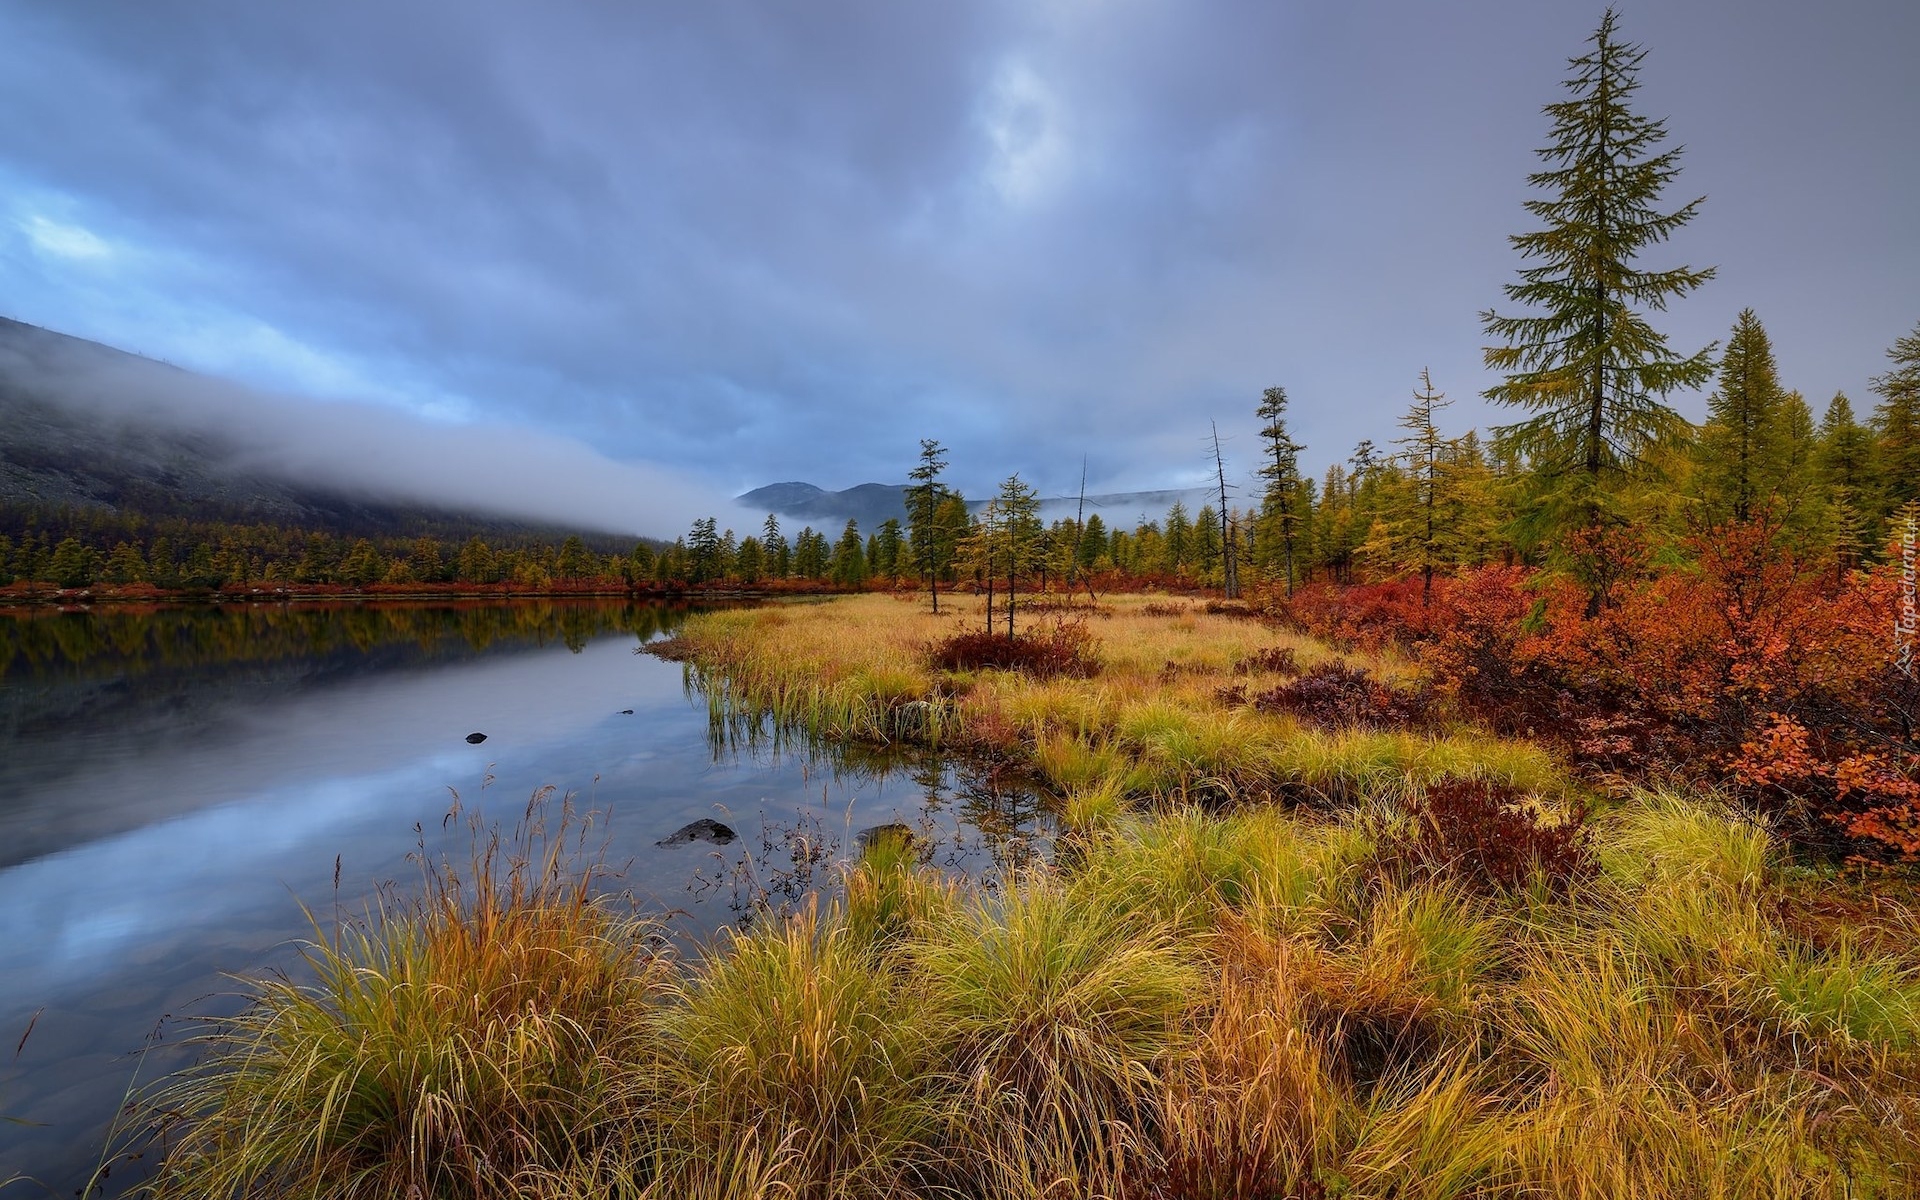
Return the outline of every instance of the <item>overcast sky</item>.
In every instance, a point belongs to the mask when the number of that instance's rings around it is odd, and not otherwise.
[[[954,480],[977,495],[1015,469],[1050,493],[1074,488],[1083,453],[1096,490],[1197,482],[1209,419],[1217,419],[1240,475],[1254,467],[1253,406],[1266,385],[1286,386],[1306,466],[1317,472],[1364,437],[1387,441],[1423,366],[1453,399],[1452,428],[1503,419],[1483,406],[1480,311],[1504,304],[1544,115],[1602,10],[1553,0],[1090,0],[786,2],[88,3],[0,0],[0,313],[283,393],[388,406],[427,420],[579,440],[614,460],[680,467],[729,492],[789,478],[835,487],[904,477],[921,436],[952,447]],[[1670,204],[1707,196],[1697,220],[1647,265],[1718,265],[1719,278],[1657,322],[1683,354],[1719,337],[1751,305],[1772,335],[1784,379],[1816,407],[1844,389],[1864,415],[1888,345],[1920,320],[1920,5],[1910,0],[1641,0],[1621,7],[1621,33],[1648,48],[1638,106],[1687,148]],[[1696,418],[1704,395],[1675,397]]]

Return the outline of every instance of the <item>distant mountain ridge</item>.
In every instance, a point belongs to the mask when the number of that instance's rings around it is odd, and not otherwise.
[[[568,533],[547,524],[347,493],[286,478],[263,466],[239,440],[214,430],[171,428],[155,415],[140,413],[137,401],[142,385],[177,387],[206,377],[104,345],[0,317],[0,507],[99,509],[162,518],[270,524],[361,536],[429,534],[442,537],[547,538]]]
[[[851,518],[865,531],[871,532],[889,518],[907,521],[904,497],[908,484],[863,483],[836,492],[802,480],[769,484],[739,495],[735,500],[747,509],[774,513],[784,520],[811,524],[825,532],[836,530]],[[1087,515],[1099,514],[1108,526],[1130,528],[1140,520],[1160,520],[1175,502],[1184,503],[1191,514],[1207,503],[1217,503],[1217,493],[1206,487],[1114,493],[1089,494],[1085,499]],[[1081,501],[1077,496],[1042,497],[1041,516],[1047,522],[1076,515]],[[973,500],[969,506],[977,510],[984,506],[984,500]]]

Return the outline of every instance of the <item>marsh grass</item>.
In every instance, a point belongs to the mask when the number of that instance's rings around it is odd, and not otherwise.
[[[926,1066],[931,1050],[924,1022],[914,1019],[897,978],[881,968],[874,951],[844,924],[812,908],[777,926],[725,939],[658,1018],[659,1035],[674,1048],[655,1083],[661,1099],[655,1110],[669,1126],[687,1161],[674,1164],[675,1173],[697,1168],[715,1146],[750,1144],[781,1148],[783,1181],[799,1195],[876,1196],[894,1193],[908,1164],[924,1157],[934,1127],[939,1093],[928,1086]]]
[[[663,976],[651,949],[652,926],[602,900],[599,861],[582,853],[590,823],[559,804],[547,829],[545,797],[537,797],[515,832],[479,831],[465,868],[421,855],[423,887],[415,897],[383,896],[367,917],[328,927],[319,920],[303,955],[310,980],[276,976],[251,982],[245,1010],[213,1024],[197,1038],[210,1052],[200,1068],[163,1086],[150,1107],[177,1122],[175,1144],[154,1189],[158,1196],[488,1196],[510,1191],[523,1173],[571,1159],[622,1120],[617,1063],[644,1050],[636,1034]]]
[[[837,899],[799,903],[683,962],[652,953],[645,925],[600,898],[593,875],[543,853],[481,854],[460,879],[429,874],[424,897],[314,937],[312,982],[266,981],[247,1013],[210,1031],[208,1063],[164,1093],[180,1117],[162,1196],[904,1197],[1349,1198],[1910,1197],[1920,1193],[1920,929],[1911,907],[1788,863],[1769,830],[1709,797],[1659,789],[1617,796],[1584,835],[1595,870],[1483,889],[1395,854],[1430,786],[1476,779],[1526,797],[1545,821],[1586,799],[1539,748],[1461,728],[1319,730],[1233,702],[1229,680],[1256,691],[1331,652],[1239,617],[1121,597],[1097,623],[1102,671],[1092,679],[1037,679],[1006,671],[937,672],[924,652],[952,626],[886,596],[695,617],[680,649],[717,722],[976,748],[997,768],[1035,773],[1059,790],[1065,834],[1057,861],[969,882],[930,868],[907,839],[876,839],[841,873]],[[1375,678],[1407,679],[1405,663],[1367,659]]]

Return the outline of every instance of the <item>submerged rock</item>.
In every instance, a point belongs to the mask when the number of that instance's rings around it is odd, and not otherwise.
[[[855,833],[855,843],[859,850],[864,851],[882,841],[898,841],[911,845],[915,840],[915,833],[910,827],[902,823],[894,822],[867,827]]]
[[[658,840],[657,846],[673,846],[686,844],[695,841],[703,841],[715,844],[726,844],[736,839],[737,835],[731,828],[710,818],[701,818],[687,824],[668,837]]]
[[[487,740],[487,734],[480,732],[473,732],[466,736],[465,740],[467,743],[477,745]]]

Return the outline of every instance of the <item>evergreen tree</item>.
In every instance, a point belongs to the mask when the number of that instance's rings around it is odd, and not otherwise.
[[[687,558],[687,579],[694,584],[704,583],[719,577],[721,573],[721,542],[716,518],[710,516],[696,519],[684,541]],[[565,567],[566,555],[563,547],[563,576],[567,574]]]
[[[774,513],[769,513],[763,523],[762,546],[766,573],[777,579],[784,579],[792,573],[792,552]]]
[[[95,554],[83,543],[72,535],[62,539],[54,549],[50,565],[51,581],[61,588],[79,588],[87,586],[95,580]]]
[[[1108,555],[1108,532],[1105,521],[1096,513],[1088,516],[1079,541],[1079,566],[1083,569],[1094,569],[1101,559]]]
[[[653,579],[653,548],[644,541],[635,541],[634,548],[626,552],[626,563],[628,563],[628,575],[634,582]]]
[[[1592,530],[1620,519],[1614,499],[1625,482],[1641,474],[1652,446],[1682,437],[1685,422],[1661,399],[1676,389],[1699,387],[1711,376],[1713,345],[1685,358],[1671,351],[1641,310],[1659,310],[1713,278],[1713,269],[1646,270],[1636,265],[1640,252],[1665,241],[1696,214],[1700,199],[1668,212],[1656,207],[1661,191],[1678,176],[1680,148],[1654,153],[1666,136],[1665,124],[1630,110],[1644,50],[1615,38],[1615,13],[1607,10],[1586,54],[1571,60],[1570,98],[1547,106],[1553,142],[1536,153],[1549,167],[1529,176],[1529,184],[1550,194],[1524,204],[1546,227],[1508,239],[1528,265],[1504,291],[1511,301],[1533,311],[1518,316],[1483,312],[1487,365],[1506,377],[1485,396],[1534,415],[1498,431],[1543,478],[1531,517],[1537,533],[1583,527]],[[1574,560],[1589,587],[1589,608],[1596,612],[1603,599],[1601,566]]]
[[[1719,384],[1708,403],[1709,418],[1696,443],[1695,489],[1710,521],[1729,520],[1745,524],[1770,504],[1781,499],[1788,483],[1792,446],[1791,416],[1785,391],[1780,387],[1769,338],[1751,308],[1738,315],[1720,366]]]
[[[1889,514],[1920,499],[1920,323],[1911,332],[1899,338],[1886,354],[1894,364],[1893,369],[1873,379],[1873,388],[1882,397],[1872,421],[1876,440],[1876,464],[1880,514]]]
[[[796,539],[793,551],[793,573],[802,578],[817,580],[824,578],[827,572],[832,552],[824,536],[808,526],[803,529]]]
[[[938,585],[941,574],[952,559],[955,531],[943,527],[943,517],[952,515],[942,505],[950,493],[937,482],[947,463],[946,451],[936,439],[922,439],[919,464],[908,474],[914,485],[907,489],[905,497],[909,520],[909,540],[915,568],[927,582],[934,614],[938,613]]]
[[[1211,584],[1217,574],[1224,574],[1223,545],[1218,514],[1211,504],[1206,504],[1195,514],[1191,538],[1191,562],[1199,578]]]
[[[1838,571],[1842,573],[1855,567],[1876,548],[1878,525],[1874,518],[1872,434],[1856,422],[1851,405],[1844,393],[1836,393],[1825,412],[1817,435],[1816,476],[1828,513],[1829,528]]]
[[[1183,502],[1176,500],[1169,509],[1165,520],[1164,533],[1169,571],[1178,573],[1189,563],[1190,541],[1193,528],[1191,519]]]
[[[856,520],[849,519],[833,549],[830,566],[833,582],[843,587],[858,587],[865,583],[867,575],[867,563],[863,543]]]
[[[133,543],[126,541],[117,542],[105,565],[105,577],[110,582],[124,584],[145,582],[147,578],[147,569],[138,549]],[[0,562],[0,571],[4,571],[4,562]]]
[[[906,544],[903,527],[897,518],[888,518],[882,523],[873,539],[869,565],[871,571],[874,575],[896,578],[902,574],[902,551]]]
[[[1015,610],[1016,580],[1035,566],[1040,553],[1039,536],[1043,530],[1039,518],[1039,498],[1036,491],[1015,473],[1003,482],[996,498],[1000,527],[994,557],[1006,573],[1006,597],[1007,633],[1010,638],[1015,634]]]
[[[495,555],[486,542],[476,535],[469,538],[461,548],[455,559],[454,574],[459,581],[474,583],[494,583],[499,577]]]
[[[1291,439],[1284,419],[1289,400],[1283,387],[1266,388],[1255,413],[1263,422],[1258,433],[1266,443],[1267,463],[1259,470],[1266,483],[1262,522],[1271,524],[1285,574],[1287,595],[1292,596],[1295,580],[1295,564],[1300,522],[1304,515],[1297,507],[1299,487],[1298,456],[1304,447]]]
[[[736,571],[742,583],[750,585],[758,583],[765,572],[764,550],[761,541],[755,536],[749,535],[740,541],[736,556]]]
[[[1459,510],[1449,455],[1450,443],[1440,435],[1434,413],[1451,403],[1433,388],[1428,370],[1423,368],[1413,404],[1398,423],[1409,434],[1394,441],[1404,447],[1401,502],[1377,526],[1381,536],[1379,556],[1395,569],[1416,571],[1421,575],[1423,607],[1431,603],[1432,580],[1436,569],[1460,559],[1460,531],[1449,526],[1448,517]]]
[[[958,551],[959,541],[968,534],[972,522],[964,495],[948,489],[936,508],[932,525],[932,558],[934,579],[954,579],[953,565]]]

